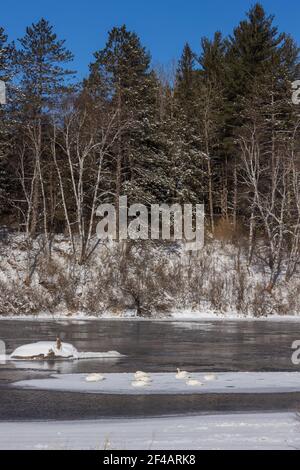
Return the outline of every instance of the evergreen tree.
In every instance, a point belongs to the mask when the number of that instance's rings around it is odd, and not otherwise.
[[[220,78],[223,74],[222,66],[224,58],[224,45],[220,34],[216,33],[213,42],[206,38],[202,38],[202,54],[197,58],[188,45],[185,45],[177,70],[175,88],[175,114],[178,136],[176,140],[181,149],[182,155],[178,151],[180,166],[178,174],[184,181],[185,194],[191,198],[191,202],[204,202],[210,215],[211,228],[214,229],[213,215],[214,211],[213,202],[213,193],[214,165],[217,158],[217,152],[222,104]],[[195,67],[198,62],[198,68]]]
[[[9,115],[7,109],[7,105],[0,105],[0,217],[4,215],[4,214],[9,215],[11,211],[9,204],[10,195],[14,184],[12,180],[8,157],[10,148],[11,132],[11,128],[9,120]],[[6,96],[8,95],[7,90],[13,75],[13,67],[14,45],[7,42],[7,36],[1,26],[0,29],[0,80],[5,83],[6,91]]]
[[[289,80],[295,75],[296,62],[298,50],[294,42],[290,37],[283,33],[279,33],[277,27],[273,25],[274,16],[267,16],[263,8],[260,4],[256,4],[247,14],[247,19],[240,22],[239,26],[234,29],[233,36],[229,37],[228,47],[228,51],[226,59],[226,67],[228,114],[231,114],[228,125],[237,127],[243,123],[240,114],[244,107],[243,100],[252,96],[257,87],[260,83],[268,85],[270,90],[277,82]]]
[[[74,73],[66,68],[66,64],[73,59],[72,53],[66,49],[64,40],[59,40],[48,21],[42,18],[41,20],[27,28],[25,36],[19,40],[21,48],[18,52],[17,56],[17,60],[20,78],[21,100],[23,108],[23,112],[29,111],[29,116],[34,118],[41,115],[47,108],[51,108],[55,104],[55,100],[66,90],[66,79]]]
[[[188,44],[185,44],[176,72],[174,94],[174,111],[170,117],[171,145],[174,186],[175,186],[174,201],[182,203],[201,203],[203,200],[204,182],[203,175],[203,156],[201,152],[201,145],[199,133],[198,95],[199,89],[199,72],[196,67],[195,55]]]
[[[115,200],[117,208],[119,195],[126,193],[131,200],[150,202],[158,192],[156,186],[160,187],[162,175],[159,170],[161,154],[161,144],[158,137],[158,105],[157,101],[158,83],[156,76],[150,69],[150,55],[141,44],[140,40],[136,34],[127,30],[125,26],[111,29],[105,48],[95,53],[95,61],[90,67],[90,78],[85,84],[92,92],[96,98],[104,97],[117,112],[120,130],[119,138],[111,158],[111,171],[113,175],[115,190]]]
[[[7,43],[7,36],[5,33],[4,28],[0,27],[0,79],[5,81],[5,80],[9,78],[10,73],[9,72],[9,68],[11,56],[12,46]]]
[[[288,113],[284,115],[283,108],[279,113],[279,108],[286,101],[291,79],[294,75],[298,51],[294,41],[284,33],[279,33],[277,27],[273,25],[274,16],[267,16],[261,4],[255,4],[247,14],[247,19],[243,20],[234,31],[233,36],[229,37],[225,68],[226,85],[225,134],[223,138],[223,146],[228,177],[227,182],[229,196],[228,205],[232,210],[233,216],[236,220],[240,189],[237,182],[237,175],[240,166],[239,149],[236,144],[237,138],[243,126],[247,125],[247,110],[258,94],[269,109],[269,116],[265,115],[265,119],[269,119],[269,131],[272,135],[276,121],[275,114],[281,114],[281,120],[287,123],[288,119]]]
[[[195,55],[192,51],[188,43],[186,43],[183,50],[181,57],[179,61],[176,74],[175,93],[175,97],[177,98],[178,106],[184,110],[186,114],[193,115],[193,111],[195,107],[196,78],[195,63]]]
[[[206,80],[211,82],[218,86],[224,82],[224,71],[225,61],[226,43],[223,38],[221,32],[217,31],[214,35],[212,40],[204,36],[201,40],[201,48],[202,50],[198,60],[200,65],[201,65],[202,75]]]
[[[216,32],[212,40],[205,37],[201,39],[201,45],[202,49],[198,60],[201,70],[198,93],[198,103],[199,129],[201,141],[201,148],[206,155],[205,167],[207,171],[205,185],[206,189],[205,200],[207,203],[207,212],[210,216],[210,224],[212,232],[214,234],[215,222],[215,213],[222,211],[224,204],[224,181],[225,181],[222,162],[223,158],[221,144],[224,131],[224,108],[225,104],[224,87],[224,68],[226,45],[220,32]]]
[[[15,100],[15,112],[17,123],[19,127],[15,140],[15,154],[20,156],[22,162],[17,162],[17,166],[21,163],[25,167],[26,177],[21,185],[23,192],[27,191],[26,203],[28,208],[21,210],[27,214],[26,218],[31,220],[26,222],[33,237],[42,227],[46,237],[51,229],[50,224],[52,213],[51,201],[55,199],[56,188],[53,176],[54,172],[53,163],[48,157],[50,144],[49,137],[49,128],[51,120],[51,114],[57,105],[58,101],[62,100],[65,92],[69,91],[73,88],[67,81],[73,72],[67,69],[67,65],[73,58],[71,52],[66,49],[64,40],[58,39],[49,22],[42,18],[39,22],[26,28],[26,34],[19,41],[21,47],[16,56],[18,73],[18,93]]]

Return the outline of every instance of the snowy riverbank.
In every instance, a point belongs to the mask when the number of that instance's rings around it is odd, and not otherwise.
[[[47,259],[41,251],[37,240],[29,244],[23,235],[12,235],[7,245],[1,246],[0,273],[0,319],[98,319],[128,319],[181,320],[224,319],[233,320],[259,318],[300,319],[300,280],[297,274],[289,281],[282,272],[275,287],[270,291],[268,269],[258,263],[248,266],[245,252],[232,244],[211,239],[197,255],[185,252],[179,244],[154,246],[139,244],[125,247],[117,244],[99,245],[87,264],[80,265],[72,257],[70,243],[62,236],[57,235],[53,241],[51,260]]]
[[[70,322],[103,321],[109,320],[112,321],[117,321],[170,322],[187,323],[213,321],[255,321],[262,322],[266,321],[279,322],[300,322],[300,315],[283,315],[273,314],[260,317],[254,317],[250,315],[244,315],[237,312],[231,312],[223,313],[210,311],[208,312],[203,312],[188,310],[183,310],[165,315],[151,316],[150,318],[137,316],[129,311],[123,314],[107,313],[101,315],[89,314],[84,312],[70,313],[65,312],[52,314],[45,312],[34,314],[14,314],[0,315],[0,320],[5,321],[9,320],[16,321],[45,321]]]
[[[123,450],[136,449],[153,450],[215,449],[284,450],[294,450],[300,448],[300,424],[299,417],[294,413],[255,413],[253,414],[228,414],[142,419],[91,420],[83,421],[17,422],[0,422],[0,449],[72,449]]]

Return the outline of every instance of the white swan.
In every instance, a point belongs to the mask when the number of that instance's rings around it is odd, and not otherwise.
[[[177,374],[175,375],[176,379],[184,379],[189,377],[189,373],[186,371],[181,371],[178,367],[177,369]]]
[[[97,382],[105,379],[106,378],[102,375],[98,373],[93,373],[91,374],[90,374],[84,379],[88,382]]]
[[[212,374],[208,374],[204,376],[204,380],[207,381],[213,381],[217,379],[217,376],[215,374],[211,373]]]
[[[140,371],[136,371],[138,372],[135,372],[134,377],[138,379],[141,378],[145,377],[149,377],[149,374],[145,372]]]
[[[148,382],[143,380],[136,380],[134,381],[130,384],[134,387],[143,387],[148,385]]]
[[[143,382],[148,383],[152,382],[152,378],[148,376],[144,376],[137,379],[137,381],[139,381]]]
[[[186,385],[191,386],[198,386],[196,385],[202,386],[203,384],[203,383],[196,379],[189,379],[186,381]]]

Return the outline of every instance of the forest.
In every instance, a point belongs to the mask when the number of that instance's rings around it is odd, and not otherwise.
[[[256,3],[227,38],[218,30],[212,38],[202,37],[199,30],[199,50],[192,50],[188,42],[184,45],[179,61],[172,66],[153,66],[151,56],[135,32],[123,25],[108,32],[106,44],[94,53],[86,77],[80,82],[72,68],[73,54],[55,33],[55,28],[45,18],[27,27],[25,35],[14,44],[0,25],[0,80],[5,81],[7,101],[0,109],[0,314],[11,314],[64,311],[93,313],[135,311],[139,315],[165,314],[174,309],[211,310],[218,312],[233,311],[255,315],[299,313],[300,304],[299,264],[300,260],[300,106],[292,101],[293,85],[300,75],[298,46],[289,34],[278,30],[275,18]],[[119,197],[126,194],[129,204],[205,204],[206,245],[202,253],[181,254],[180,244],[129,242],[106,247],[96,238],[97,208],[101,203],[112,202],[118,209]]]

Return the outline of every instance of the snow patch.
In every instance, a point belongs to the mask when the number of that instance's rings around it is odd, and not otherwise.
[[[137,394],[204,394],[259,393],[277,393],[300,392],[300,372],[222,372],[220,373],[215,373],[215,380],[206,380],[207,373],[190,373],[189,378],[193,380],[198,380],[200,383],[192,387],[188,386],[186,380],[178,380],[175,373],[149,373],[152,381],[148,383],[141,389],[137,389],[132,386],[132,381],[135,380],[134,374],[130,373],[115,373],[101,374],[107,379],[102,382],[92,383],[86,382],[87,374],[53,374],[50,378],[23,380],[13,383],[13,386],[20,388],[63,391],[88,393],[111,394],[122,394],[126,395]]]
[[[122,357],[123,355],[116,351],[108,351],[106,352],[78,352],[78,359],[88,359],[107,358],[115,358]]]
[[[0,449],[12,450],[45,449],[67,449],[146,450],[184,450],[188,449],[197,450],[293,450],[300,448],[299,417],[296,413],[245,413],[237,414],[202,415],[186,417],[173,417],[138,419],[91,420],[75,421],[19,422],[0,422]]]
[[[116,351],[100,352],[80,352],[71,344],[62,342],[60,350],[57,347],[56,342],[46,341],[41,341],[21,346],[14,350],[8,359],[15,360],[21,360],[38,359],[42,360],[46,359],[85,359],[108,358],[117,358],[123,355]]]
[[[71,358],[78,359],[78,352],[76,348],[72,345],[68,343],[61,343],[61,347],[57,348],[56,342],[46,341],[41,341],[29,344],[21,346],[14,350],[10,357],[12,359],[33,359],[37,358],[41,359],[52,358]]]

